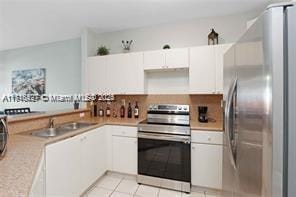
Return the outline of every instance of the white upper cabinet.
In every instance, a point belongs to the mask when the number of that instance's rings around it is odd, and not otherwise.
[[[214,47],[212,46],[199,46],[201,47],[196,47],[190,48],[190,58],[189,77],[190,93],[193,94],[211,94],[215,93],[216,89],[216,63],[215,58]]]
[[[180,69],[189,68],[189,77],[186,75],[186,81],[187,85],[184,89],[191,94],[223,94],[223,72],[224,54],[231,46],[231,44],[225,44],[223,45],[201,46],[189,48],[184,48],[152,51],[111,55],[105,56],[89,57],[87,70],[88,92],[93,93],[131,94],[146,94],[149,89],[149,85],[155,81],[155,76],[151,77],[153,75],[145,74],[144,71],[155,70]],[[251,50],[252,46],[244,46],[238,51]],[[165,75],[157,75],[157,80],[165,79]],[[164,92],[168,89],[166,83],[163,88]],[[178,80],[179,75],[175,75],[173,80]],[[240,62],[246,62],[241,58]],[[188,80],[189,82],[189,89],[188,86]],[[161,87],[161,85],[156,86]]]
[[[126,91],[125,90],[124,88],[128,86],[127,85],[125,79],[126,75],[128,75],[127,70],[128,60],[128,55],[124,54],[119,54],[115,55],[111,55],[107,56],[107,77],[108,77],[107,81],[107,85],[108,93],[118,94],[122,94]]]
[[[106,56],[98,56],[94,57],[89,57],[88,60],[88,66],[86,71],[87,75],[86,77],[88,88],[89,93],[106,93],[107,89],[107,75],[106,77],[107,69],[107,61]]]
[[[224,55],[227,51],[233,45],[231,44],[224,44],[222,45],[215,45],[215,50],[216,68],[216,93],[219,94],[223,94],[223,71],[224,59]]]
[[[188,48],[181,48],[177,49],[170,49],[164,50],[150,51],[144,52],[144,69],[146,70],[161,69],[171,69],[184,68],[188,68],[189,66],[189,55]]]
[[[104,56],[93,57],[89,57],[88,62],[88,75],[87,75],[89,91],[93,93],[101,93],[124,94],[145,94],[144,85],[144,81],[143,58],[143,53],[129,53],[127,54],[120,54]]]
[[[146,70],[161,69],[165,68],[165,54],[164,50],[158,50],[156,51],[150,51],[144,52],[144,69]]]
[[[144,78],[143,59],[143,53],[129,53],[131,54],[127,54],[128,58],[128,62],[125,66],[124,64],[124,76],[123,78],[125,82],[126,86],[122,88],[126,91],[123,93],[128,94],[143,94],[145,93],[144,84]]]
[[[166,56],[166,64],[167,68],[188,68],[189,66],[189,49],[187,48],[182,48],[178,49],[173,49],[165,50]]]
[[[231,47],[231,44],[226,44],[222,45],[202,46],[190,48],[190,65],[189,78],[190,94],[223,94],[223,73],[224,55],[227,50]]]

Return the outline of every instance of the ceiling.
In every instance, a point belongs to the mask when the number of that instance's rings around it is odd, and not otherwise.
[[[157,24],[174,22],[188,19],[232,15],[262,9],[271,0],[0,0],[0,50],[3,50],[63,40],[79,37],[83,28],[88,27],[95,29],[98,33],[103,32],[107,32],[153,25]]]

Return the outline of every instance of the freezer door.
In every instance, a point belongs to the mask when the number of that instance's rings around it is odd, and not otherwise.
[[[287,172],[288,178],[288,197],[296,197],[296,120],[296,103],[295,105],[296,97],[296,58],[296,6],[287,8],[288,20],[287,24],[288,30],[288,87],[288,132],[289,130],[288,137],[288,174]]]

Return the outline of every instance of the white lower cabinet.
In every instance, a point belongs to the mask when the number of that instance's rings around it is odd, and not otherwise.
[[[112,137],[113,151],[113,171],[130,174],[137,174],[137,138],[132,137],[118,136],[114,136]]]
[[[86,133],[81,136],[82,145],[81,148],[82,152],[81,156],[82,170],[81,168],[82,176],[81,174],[82,182],[82,192],[86,189],[105,173],[107,169],[107,151],[106,153],[107,146],[106,137],[106,132],[104,132],[105,127],[102,127]]]
[[[80,135],[75,137],[71,138],[46,146],[46,196],[50,197],[52,196],[75,197],[80,195],[82,190],[81,185],[81,156],[80,147],[81,149]]]
[[[45,183],[45,158],[44,153],[43,153],[41,158],[39,164],[35,177],[33,182],[29,196],[30,197],[45,197],[46,186]]]
[[[224,134],[221,132],[214,132],[192,131],[192,139],[194,140],[191,145],[191,169],[192,185],[209,188],[216,189],[222,189],[222,164],[223,150],[222,141],[216,141]]]
[[[110,125],[109,130],[112,134],[112,170],[118,172],[137,175],[137,127],[119,126],[111,126]]]
[[[46,146],[46,196],[55,196],[72,197],[79,196],[92,184],[101,176],[104,174],[107,169],[107,155],[106,151],[107,147],[104,127],[101,127],[80,135]]]

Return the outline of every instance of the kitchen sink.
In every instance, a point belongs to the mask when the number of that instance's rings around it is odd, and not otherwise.
[[[33,136],[44,137],[44,138],[60,136],[61,135],[74,131],[78,129],[85,128],[96,124],[94,123],[78,122],[74,122],[72,123],[68,123],[60,126],[56,128],[49,128],[36,131],[31,133]]]
[[[73,130],[75,130],[87,127],[94,125],[96,124],[94,123],[78,122],[72,122],[74,123],[70,123],[62,125],[61,124],[61,128]]]
[[[48,128],[46,129],[45,129],[33,132],[32,135],[40,137],[53,137],[65,134],[66,133],[70,132],[73,130],[62,128]]]

